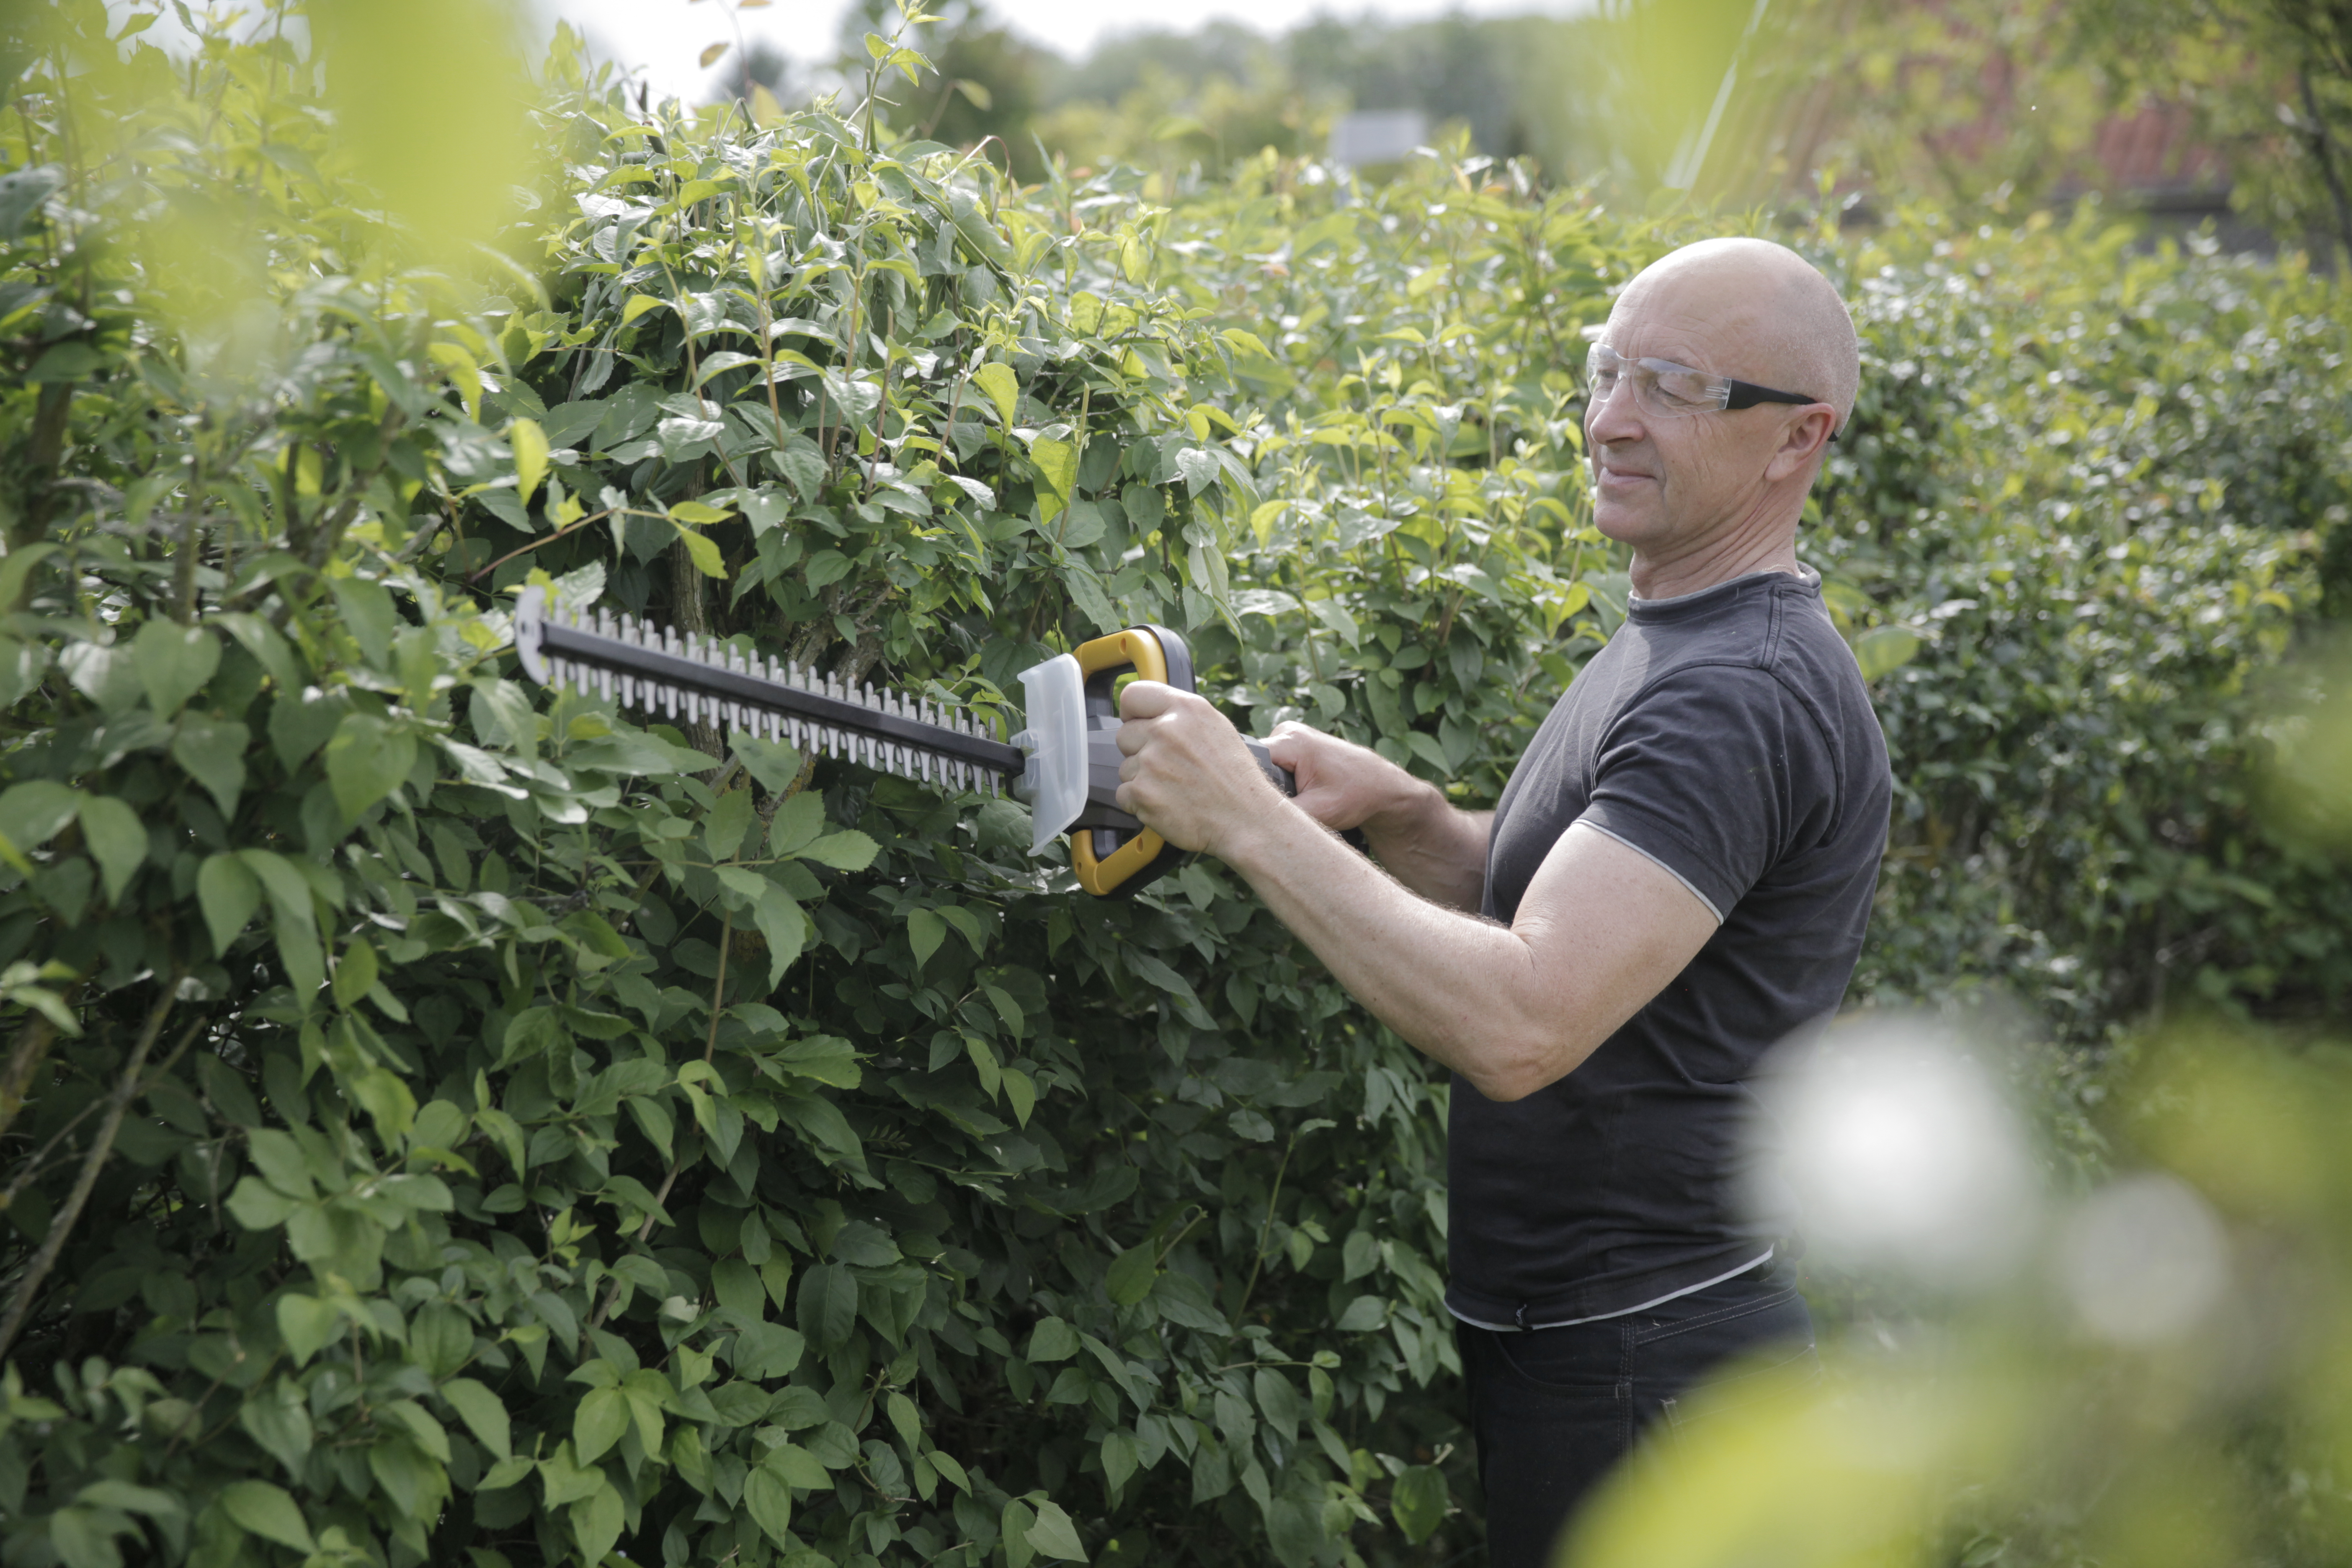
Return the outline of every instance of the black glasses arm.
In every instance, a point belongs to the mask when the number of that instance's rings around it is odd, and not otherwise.
[[[1777,390],[1728,377],[1728,397],[1725,406],[1728,410],[1745,409],[1761,403],[1771,403],[1801,405],[1824,401],[1813,396]]]

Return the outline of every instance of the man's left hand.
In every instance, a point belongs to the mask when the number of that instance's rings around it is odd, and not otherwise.
[[[1121,698],[1122,724],[1116,740],[1125,757],[1117,803],[1177,848],[1209,851],[1229,859],[1234,838],[1283,806],[1282,797],[1261,772],[1233,725],[1203,698],[1158,682],[1138,679],[1126,686]]]

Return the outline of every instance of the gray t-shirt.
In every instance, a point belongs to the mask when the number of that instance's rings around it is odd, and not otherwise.
[[[1568,1077],[1515,1103],[1491,1102],[1457,1079],[1450,1116],[1450,1309],[1465,1321],[1497,1327],[1541,1327],[1626,1312],[1758,1263],[1772,1244],[1771,1226],[1739,1214],[1741,1136],[1757,1107],[1748,1081],[1761,1054],[1800,1026],[1836,1010],[1860,952],[1886,834],[1891,788],[1885,742],[1854,659],[1823,609],[1818,575],[1754,574],[1677,599],[1633,602],[1626,622],[1549,713],[1500,797],[1488,851],[1484,912],[1507,922],[1558,837],[1580,820],[1644,854],[1679,879],[1717,915],[1717,931],[1675,979]]]

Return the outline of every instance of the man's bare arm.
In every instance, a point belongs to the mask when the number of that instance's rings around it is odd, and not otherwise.
[[[1119,801],[1176,846],[1215,853],[1246,878],[1276,915],[1311,947],[1351,994],[1416,1047],[1461,1074],[1489,1100],[1518,1100],[1565,1076],[1685,968],[1717,929],[1714,916],[1679,879],[1643,855],[1593,829],[1565,833],[1538,869],[1508,928],[1423,899],[1348,848],[1255,772],[1231,725],[1202,699],[1141,681],[1127,689],[1120,746],[1129,753]]]
[[[1274,760],[1296,774],[1297,807],[1334,831],[1360,827],[1371,852],[1399,881],[1429,900],[1475,913],[1481,906],[1492,812],[1466,812],[1451,805],[1435,788],[1372,751],[1294,722],[1276,728],[1268,746]]]
[[[1494,811],[1464,811],[1422,778],[1416,778],[1380,753],[1301,724],[1276,724],[1266,751],[1298,779],[1298,808],[1335,832],[1359,826],[1370,849],[1394,878],[1433,902],[1475,913],[1486,886],[1486,837],[1494,826]]]

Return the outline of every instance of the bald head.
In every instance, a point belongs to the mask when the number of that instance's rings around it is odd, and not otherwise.
[[[1774,242],[1749,237],[1705,240],[1676,249],[1643,270],[1621,295],[1612,317],[1634,310],[1665,310],[1702,329],[1717,348],[1701,368],[1784,390],[1808,395],[1835,406],[1841,429],[1853,408],[1859,378],[1858,338],[1845,305],[1830,281],[1796,252]]]

